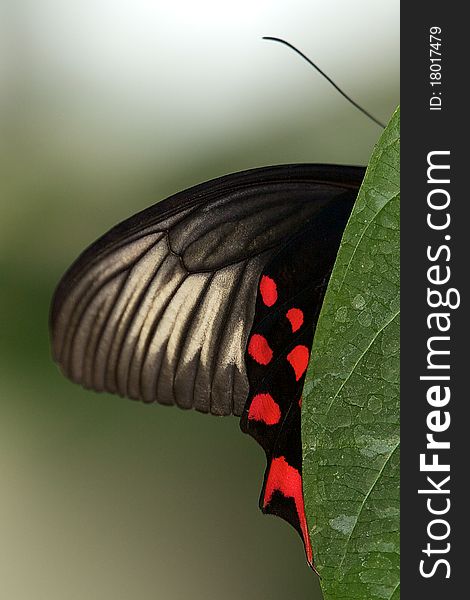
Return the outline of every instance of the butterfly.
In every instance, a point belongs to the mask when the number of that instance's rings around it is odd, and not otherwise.
[[[300,164],[275,166],[244,171],[209,181],[167,198],[115,226],[82,253],[63,276],[53,296],[50,315],[50,330],[53,357],[67,377],[89,389],[108,392],[149,403],[155,402],[218,415],[239,416],[242,431],[253,437],[265,450],[267,463],[260,499],[261,511],[279,516],[292,524],[302,538],[308,563],[314,568],[314,557],[305,515],[302,485],[301,412],[303,384],[312,349],[314,331],[341,238],[366,170],[360,167]]]

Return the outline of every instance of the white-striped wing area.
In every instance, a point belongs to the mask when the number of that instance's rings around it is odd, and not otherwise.
[[[177,405],[219,415],[230,414],[241,415],[248,395],[248,383],[245,361],[247,341],[253,322],[259,279],[264,266],[290,238],[311,225],[318,214],[337,200],[362,177],[363,171],[299,165],[245,171],[206,183],[176,195],[139,213],[115,227],[82,253],[61,280],[53,299],[50,322],[54,358],[68,377],[88,388],[114,393],[143,401]],[[340,173],[346,182],[337,181]]]
[[[84,271],[74,286],[70,287],[57,315],[54,326],[54,352],[56,360],[69,378],[97,391],[106,391],[148,402],[156,401],[216,414],[242,414],[248,391],[244,355],[255,304],[256,288],[251,282],[258,279],[264,260],[259,256],[211,272],[187,273],[179,256],[170,251],[166,232],[157,232],[146,236],[107,255]]]

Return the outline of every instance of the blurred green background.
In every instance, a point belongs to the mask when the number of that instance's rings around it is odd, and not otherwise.
[[[336,91],[288,49],[260,39],[262,35],[279,35],[298,45],[363,106],[386,122],[398,103],[398,0],[329,2],[242,0],[237,2],[129,0],[1,0],[0,5],[0,140],[1,198],[0,231],[0,597],[11,600],[246,599],[320,598],[318,580],[305,564],[301,541],[287,523],[260,514],[257,505],[265,463],[262,450],[239,430],[238,420],[136,403],[83,390],[62,378],[49,356],[47,321],[51,293],[64,270],[82,249],[116,222],[178,190],[225,173],[252,167],[286,162],[326,162],[365,164],[380,130],[344,101]]]

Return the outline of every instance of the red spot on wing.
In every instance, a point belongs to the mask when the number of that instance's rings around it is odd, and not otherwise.
[[[278,491],[286,497],[294,499],[296,509],[298,516],[306,553],[309,564],[313,566],[313,555],[306,520],[302,487],[302,480],[300,472],[292,466],[288,464],[284,456],[280,456],[273,459],[271,463],[266,483],[263,504],[265,508],[270,501],[274,492]]]
[[[281,412],[279,406],[268,392],[255,395],[251,403],[248,414],[248,419],[264,422],[267,425],[274,425],[280,422]]]
[[[259,286],[262,299],[264,304],[269,307],[273,306],[276,303],[278,295],[277,292],[277,287],[275,281],[271,278],[269,276],[263,275],[260,281],[260,285]]]
[[[262,365],[268,365],[272,358],[273,353],[265,337],[259,334],[254,334],[251,338],[248,345],[248,352],[251,357],[257,362]]]
[[[287,311],[286,316],[289,321],[290,321],[293,333],[295,332],[302,326],[304,319],[303,311],[297,308],[292,308]]]
[[[287,355],[287,359],[293,368],[295,373],[296,381],[297,381],[302,377],[306,370],[308,365],[309,357],[309,351],[307,347],[302,345],[298,345]]]

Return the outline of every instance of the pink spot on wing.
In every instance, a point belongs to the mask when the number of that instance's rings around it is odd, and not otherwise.
[[[264,422],[267,425],[274,425],[280,422],[281,412],[279,406],[268,392],[255,395],[250,405],[248,415],[248,419]]]
[[[261,279],[259,287],[262,299],[264,304],[269,307],[273,306],[276,302],[278,297],[276,284],[274,280],[268,276],[263,275]]]
[[[303,311],[297,308],[292,308],[287,311],[286,316],[290,322],[292,329],[293,333],[297,331],[302,325],[304,320],[304,316]]]
[[[268,365],[272,358],[273,353],[265,337],[259,334],[254,334],[251,338],[248,345],[248,352],[251,357],[257,362],[262,365]]]
[[[279,492],[286,497],[294,499],[296,510],[298,516],[308,562],[313,567],[313,554],[306,520],[302,487],[302,478],[300,472],[292,466],[288,464],[284,456],[280,456],[273,459],[270,466],[265,488],[263,503],[264,508],[269,503],[275,491]]]
[[[302,345],[298,345],[287,355],[287,359],[293,368],[295,373],[296,381],[297,381],[302,377],[306,370],[308,365],[309,357],[309,351],[307,347]]]

